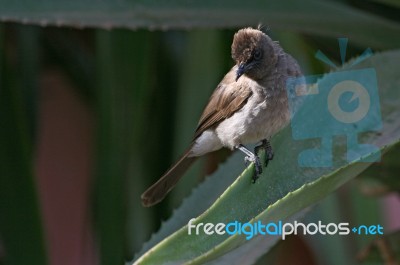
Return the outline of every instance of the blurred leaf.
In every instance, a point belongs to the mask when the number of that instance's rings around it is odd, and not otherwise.
[[[271,33],[271,38],[275,40],[279,40],[280,46],[284,47],[285,51],[294,57],[298,62],[301,67],[303,74],[312,73],[318,72],[315,66],[315,63],[321,63],[314,60],[314,55],[315,51],[311,47],[307,41],[299,34],[294,32],[282,31],[275,31]]]
[[[374,264],[395,265],[400,264],[400,231],[396,231],[377,238],[359,253],[358,258],[361,264]]]
[[[400,2],[397,0],[369,0],[372,2],[383,4],[396,8],[400,8]]]
[[[375,164],[360,176],[357,180],[359,187],[364,194],[374,196],[381,196],[391,192],[396,192],[400,195],[400,179],[397,173],[400,169],[400,164],[399,166],[398,160],[400,153],[400,147],[396,147],[388,153],[380,163]]]
[[[0,237],[3,244],[5,255],[5,264],[15,265],[26,264],[47,264],[47,259],[41,219],[32,166],[32,142],[27,115],[27,105],[22,91],[27,87],[21,87],[16,84],[26,84],[31,75],[27,73],[21,77],[14,67],[15,67],[5,60],[2,46],[4,42],[2,28],[0,28],[0,98],[0,203]],[[21,65],[31,66],[35,68],[22,68],[27,71],[34,70],[39,66],[31,64],[30,58],[20,58]],[[24,80],[19,78],[29,78]]]
[[[301,214],[302,210],[317,202],[346,182],[356,176],[368,167],[370,163],[348,163],[339,156],[334,156],[334,167],[326,168],[302,168],[298,166],[297,157],[300,152],[313,146],[318,146],[320,141],[293,141],[289,126],[274,138],[272,143],[276,156],[256,185],[251,184],[251,177],[254,169],[252,165],[246,169],[220,197],[215,203],[195,220],[194,224],[201,223],[227,223],[232,221],[249,222],[260,220],[264,223],[286,220],[295,214]],[[189,235],[185,226],[168,237],[162,240],[168,229],[161,230],[160,236],[152,238],[152,244],[146,246],[146,250],[157,241],[162,241],[140,257],[136,262],[142,264],[181,263],[199,264],[213,260],[219,261],[226,258],[232,263],[244,261],[246,251],[252,250],[257,253],[250,258],[256,259],[262,252],[258,252],[262,246],[264,253],[276,242],[277,237],[256,237],[246,243],[245,235],[208,235],[201,233],[197,236]],[[380,133],[368,133],[359,135],[359,141],[373,144],[380,147],[383,153],[400,139],[399,103],[400,91],[396,88],[400,78],[394,69],[400,57],[400,51],[394,51],[375,55],[359,64],[351,69],[375,68],[379,82],[379,87],[383,125],[384,130]],[[179,217],[172,217],[176,222],[183,223],[188,222],[193,215],[192,209],[202,208],[202,202],[198,201],[190,206],[183,206],[190,211],[181,213]],[[338,141],[334,147],[333,154],[346,154],[348,144],[344,141]],[[215,198],[216,194],[212,194],[212,190],[205,190],[202,185],[200,189],[205,197]],[[223,255],[236,248],[232,259]],[[349,69],[349,64],[343,70]]]
[[[39,74],[40,70],[39,66],[40,58],[40,47],[39,38],[42,30],[38,27],[30,26],[22,26],[18,25],[16,28],[18,49],[17,53],[19,58],[18,62],[17,73],[18,77],[16,81],[21,88],[23,97],[26,107],[25,111],[27,119],[28,131],[30,138],[34,143],[36,131],[36,122],[38,81]]]
[[[297,235],[290,235],[287,239],[279,241],[267,254],[258,259],[256,263],[252,265],[282,264],[310,265],[316,265],[321,264],[328,265],[324,263],[317,263],[314,251],[313,253],[306,242],[305,243],[304,237]],[[347,264],[345,263],[334,263],[337,264]],[[290,255],[287,254],[290,253]]]
[[[380,224],[384,224],[385,219],[382,213],[382,205],[379,201],[374,198],[368,197],[361,193],[357,186],[358,185],[349,185],[346,198],[341,202],[347,204],[344,208],[347,210],[346,215],[349,221],[350,219],[354,225],[359,225],[366,224],[371,225]],[[370,235],[358,235],[351,238],[353,244],[352,248],[357,250],[363,248],[369,240]],[[400,146],[399,144],[397,144],[387,152],[389,153],[395,148]],[[383,159],[387,156],[385,155]],[[353,253],[353,258],[355,256]]]
[[[197,120],[192,117],[200,117],[202,111],[209,96],[223,76],[223,72],[229,69],[224,67],[222,57],[221,32],[211,30],[203,31],[194,31],[186,34],[186,46],[182,56],[183,60],[179,65],[181,78],[177,94],[176,95],[177,99],[175,120],[180,121],[175,124],[175,134],[174,157],[179,158],[182,153],[189,145],[193,137],[194,129],[197,125]],[[172,205],[178,205],[181,200],[188,195],[190,188],[197,184],[204,174],[201,169],[201,160],[192,167],[187,173],[192,177],[183,178],[174,189],[171,197]]]
[[[168,29],[175,28],[184,29],[197,27],[230,28],[234,27],[255,26],[261,22],[273,29],[279,29],[332,37],[347,36],[352,38],[353,42],[378,48],[391,48],[398,47],[400,42],[399,23],[366,12],[347,5],[343,2],[311,0],[299,1],[292,0],[280,1],[267,1],[260,0],[248,2],[238,0],[230,1],[225,0],[189,2],[181,0],[165,1],[134,1],[122,0],[117,2],[109,0],[97,2],[94,6],[92,1],[65,0],[57,1],[38,1],[34,2],[26,1],[0,0],[0,21],[7,21],[47,25],[85,27],[111,28],[118,27],[156,29]]]
[[[79,96],[92,106],[93,104],[96,88],[96,81],[94,71],[94,64],[93,55],[85,46],[85,35],[92,37],[94,31],[72,31],[68,29],[64,29],[46,28],[43,32],[42,36],[43,40],[43,48],[47,52],[43,53],[46,57],[47,63],[62,68],[74,83],[74,88],[79,92]]]
[[[145,170],[143,161],[146,147],[144,126],[145,128],[151,105],[151,94],[153,66],[151,58],[153,44],[153,34],[147,31],[133,32],[122,30],[110,32],[100,31],[96,33],[97,73],[98,82],[97,97],[97,164],[96,179],[95,208],[97,231],[100,244],[100,256],[101,264],[119,264],[132,257],[132,248],[137,248],[130,236],[135,233],[135,240],[141,243],[151,230],[151,225],[143,226],[143,223],[151,223],[150,212],[145,210],[140,204],[139,195],[144,190],[143,177]],[[128,218],[134,223],[128,228],[126,224]],[[134,218],[133,214],[141,218]],[[135,194],[135,198],[130,197]]]
[[[330,265],[343,264],[352,264],[354,260],[354,254],[357,250],[357,246],[355,243],[354,237],[351,235],[345,237],[338,234],[327,236],[320,234],[316,234],[314,235],[304,236],[308,244],[312,249],[315,257],[318,261],[318,264]],[[352,222],[353,220],[350,215],[346,215],[347,205],[347,200],[343,198],[343,186],[341,189],[331,194],[319,202],[316,206],[305,218],[303,222],[306,223],[318,223],[319,220],[323,223],[331,223]],[[333,248],[336,251],[332,251]]]

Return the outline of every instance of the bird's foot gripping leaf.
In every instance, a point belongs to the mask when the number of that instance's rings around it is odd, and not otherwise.
[[[262,173],[262,165],[260,161],[260,159],[257,155],[252,153],[252,152],[242,145],[240,145],[236,148],[238,149],[247,155],[246,156],[244,159],[247,166],[249,162],[251,162],[255,164],[255,170],[254,174],[252,178],[252,182],[255,183],[256,181]]]
[[[265,167],[267,167],[270,160],[273,160],[274,155],[271,144],[270,144],[269,140],[265,139],[263,139],[261,144],[255,147],[254,152],[257,156],[258,154],[260,149],[264,149],[266,153],[265,160]]]

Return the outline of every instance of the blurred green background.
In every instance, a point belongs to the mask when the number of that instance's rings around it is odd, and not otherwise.
[[[348,58],[362,53],[368,46],[375,52],[400,48],[400,5],[398,1],[383,0],[359,1],[256,1],[249,3],[242,1],[167,1],[97,1],[1,1],[0,5],[0,72],[0,264],[122,264],[140,250],[142,245],[201,180],[215,169],[230,153],[225,150],[209,155],[196,164],[165,201],[150,209],[141,207],[140,194],[161,175],[180,154],[190,141],[201,112],[214,88],[233,64],[229,54],[233,33],[241,27],[263,25],[267,33],[298,60],[305,74],[321,74],[331,69],[313,57],[318,48],[340,66],[340,57],[336,37],[349,37]],[[308,215],[309,220],[361,220],[366,223],[389,222],[399,225],[399,214],[385,218],[381,200],[367,198],[361,191],[366,182],[361,180],[350,183],[324,201]],[[258,264],[294,264],[280,249],[292,250],[296,264],[350,264],[366,242],[345,247],[340,239],[321,240],[295,237],[279,244]],[[398,192],[399,186],[392,188],[392,181],[378,187],[374,184],[368,191],[381,190],[386,195],[388,190]],[[340,258],[332,249],[342,249]],[[306,249],[302,254],[296,254],[295,249]],[[391,171],[398,172],[397,161]]]

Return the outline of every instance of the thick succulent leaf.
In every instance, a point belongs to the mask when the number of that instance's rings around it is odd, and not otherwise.
[[[17,60],[18,68],[13,66],[1,52],[0,56],[0,166],[0,219],[1,259],[0,264],[48,264],[48,258],[39,202],[32,163],[32,145],[34,123],[27,117],[34,116],[35,110],[34,98],[37,82],[35,73],[38,68],[37,53],[38,32],[18,28],[18,38],[23,41],[20,46],[16,47],[21,55],[29,53],[34,55]],[[0,32],[0,51],[3,51],[4,36],[2,26]]]
[[[251,177],[253,173],[253,166],[248,167],[205,212],[198,216],[193,223],[228,223],[232,221],[249,222],[256,220],[260,220],[264,223],[287,219],[317,202],[368,167],[371,163],[355,161],[350,163],[346,162],[347,142],[340,137],[334,136],[333,165],[329,167],[300,167],[298,163],[298,155],[303,151],[320,145],[320,139],[293,140],[291,128],[287,127],[272,141],[275,151],[275,157],[256,184],[251,184]],[[203,233],[196,235],[188,235],[187,227],[184,226],[142,255],[135,263],[139,264],[182,263],[199,264],[220,258],[230,251],[237,248],[248,248],[248,244],[261,240],[271,240],[268,236],[263,239],[255,238],[248,242],[243,235],[207,235]],[[360,133],[358,138],[360,142],[374,144],[380,148],[382,154],[391,146],[398,142],[400,137],[400,107],[398,85],[400,80],[394,68],[400,56],[399,50],[376,55],[351,67],[351,62],[337,73],[343,73],[348,70],[375,68],[378,82],[383,127],[381,131],[376,133],[368,132]],[[187,223],[189,219],[198,213],[197,208],[201,208],[202,201],[192,201],[191,205],[183,205],[187,210],[180,214],[178,224]],[[196,192],[196,196],[215,198],[218,187],[210,191],[201,186]],[[379,155],[378,151],[364,156],[362,160]],[[163,235],[177,227],[167,229],[161,228]],[[156,236],[152,241],[151,245],[161,238]],[[176,214],[169,223],[176,221]],[[233,172],[225,171],[225,175]]]
[[[293,0],[279,1],[243,1],[235,0],[205,1],[189,2],[181,0],[166,1],[130,1],[126,0],[116,1],[108,0],[98,1],[94,5],[92,1],[68,0],[20,1],[0,0],[0,21],[7,21],[46,25],[107,28],[116,28],[114,27],[157,29],[184,29],[197,27],[230,28],[234,27],[255,26],[261,23],[274,30],[280,29],[333,37],[344,36],[351,36],[353,42],[378,48],[396,48],[400,42],[399,23],[374,15],[340,2],[312,0],[298,1]]]

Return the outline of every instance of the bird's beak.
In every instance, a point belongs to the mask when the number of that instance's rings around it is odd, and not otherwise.
[[[236,74],[236,78],[235,82],[236,81],[244,74],[245,70],[245,63],[241,63],[238,68]]]

